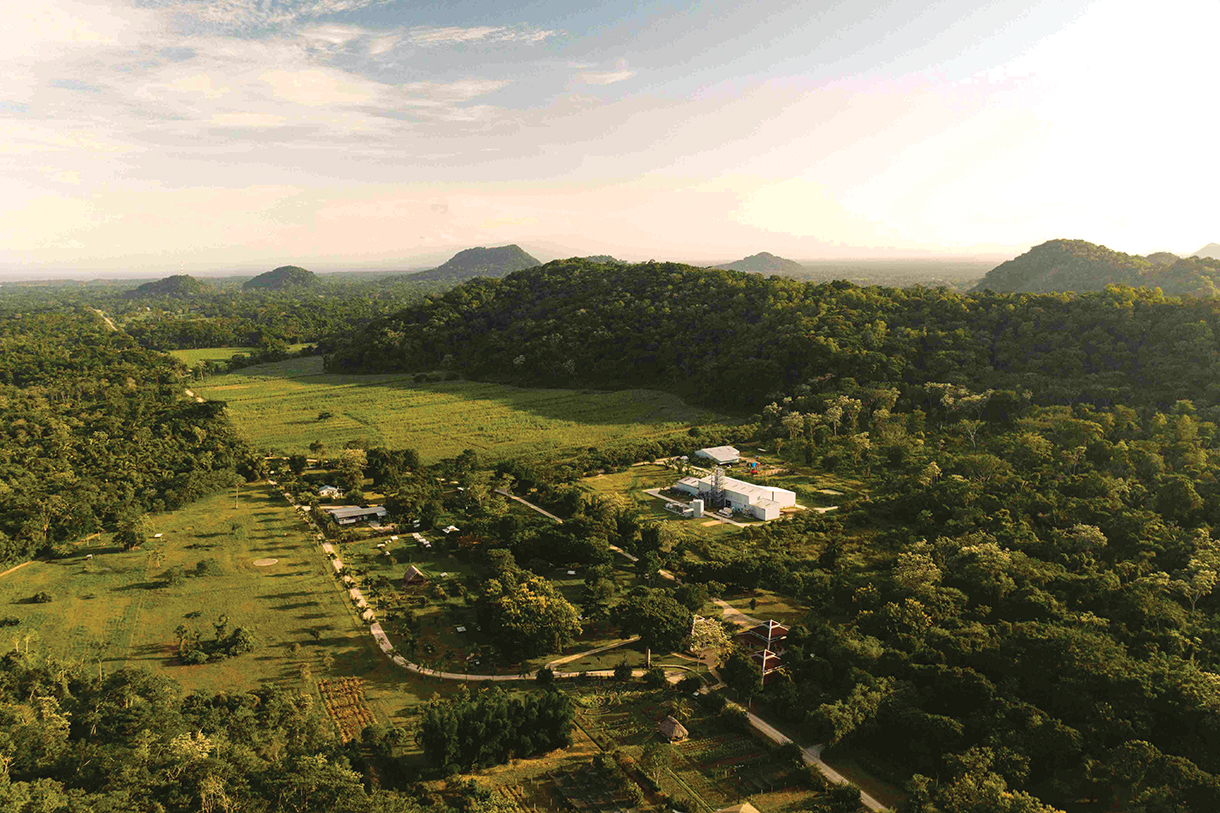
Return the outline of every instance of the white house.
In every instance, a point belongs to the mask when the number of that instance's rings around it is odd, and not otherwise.
[[[710,460],[716,465],[722,466],[740,462],[740,454],[738,450],[731,446],[720,446],[701,449],[695,452],[695,457]]]
[[[735,511],[747,513],[761,520],[778,519],[782,508],[796,505],[796,493],[790,490],[753,484],[726,477],[723,481],[724,496],[727,506]],[[701,478],[687,477],[681,479],[673,488],[706,500],[712,493],[714,476]]]
[[[323,485],[318,490],[319,496],[323,498],[331,498],[339,496],[342,493],[339,488],[333,485]]]

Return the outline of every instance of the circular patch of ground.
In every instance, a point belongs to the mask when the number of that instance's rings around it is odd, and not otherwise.
[[[259,567],[266,567],[274,565],[278,563],[278,559],[274,558],[262,558],[264,559],[259,559],[253,562],[254,566]]]

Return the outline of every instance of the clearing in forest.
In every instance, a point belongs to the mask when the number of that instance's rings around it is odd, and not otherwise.
[[[0,647],[74,658],[106,674],[128,666],[169,675],[187,691],[239,691],[272,684],[313,690],[318,679],[364,678],[369,704],[386,717],[399,715],[433,690],[415,696],[416,680],[389,664],[376,648],[365,626],[356,620],[345,595],[331,577],[329,565],[299,517],[272,486],[242,486],[236,510],[233,491],[214,495],[177,511],[148,515],[148,537],[138,549],[124,552],[111,545],[108,533],[92,539],[64,558],[32,562],[0,581],[0,614],[18,623],[0,628]],[[228,630],[242,626],[254,633],[256,649],[233,658],[199,665],[182,665],[178,658],[176,629],[181,625],[207,642],[216,636],[215,624],[226,615]],[[275,565],[258,567],[256,561],[276,559]],[[51,600],[41,603],[32,599],[45,592]]]
[[[674,395],[651,390],[601,391],[522,388],[460,380],[417,383],[407,374],[345,375],[323,373],[319,356],[251,367],[236,373],[210,378],[192,388],[205,399],[226,401],[231,417],[256,445],[289,453],[307,453],[310,443],[318,439],[333,449],[359,437],[374,445],[416,448],[425,462],[456,456],[469,447],[492,459],[572,451],[624,441],[650,440],[686,432],[693,425],[724,421],[723,416],[688,405]]]

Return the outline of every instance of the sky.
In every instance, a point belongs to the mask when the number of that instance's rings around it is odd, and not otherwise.
[[[727,261],[765,250],[796,259],[1011,257],[1048,238],[1080,238],[1136,254],[1164,250],[1187,254],[1220,237],[1213,192],[1217,182],[1214,32],[1220,29],[1220,4],[1203,1],[986,0],[805,2],[530,2],[367,0],[37,0],[6,9],[0,49],[0,276],[87,276],[259,270],[290,262],[316,270],[425,267],[465,247],[517,243],[541,259],[602,253],[630,260]]]

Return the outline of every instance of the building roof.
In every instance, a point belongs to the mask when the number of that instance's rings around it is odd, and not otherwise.
[[[389,512],[382,506],[371,506],[367,507],[353,506],[333,506],[322,509],[334,516],[336,520],[360,518],[373,516],[380,517],[386,516]]]
[[[671,716],[666,716],[658,725],[658,729],[661,734],[669,740],[680,739],[684,738],[688,736],[688,732],[683,725]]]
[[[726,477],[722,480],[724,489],[746,497],[753,504],[757,504],[763,501],[773,501],[777,494],[789,496],[795,501],[795,492],[773,487],[762,486],[732,478]],[[703,478],[685,477],[680,479],[678,484],[683,484],[701,491],[712,491],[714,476],[708,476]]]
[[[753,805],[751,805],[748,801],[740,804],[717,810],[716,813],[760,813]]]
[[[704,456],[716,460],[735,460],[740,457],[740,453],[735,447],[729,446],[720,446],[716,447],[710,447],[701,449],[696,452],[697,455]]]
[[[764,649],[754,653],[751,657],[753,660],[760,664],[762,671],[764,675],[782,666],[782,660],[780,656],[768,649]]]
[[[424,573],[417,567],[413,565],[408,568],[403,579],[404,584],[409,584],[426,582],[428,580]]]

